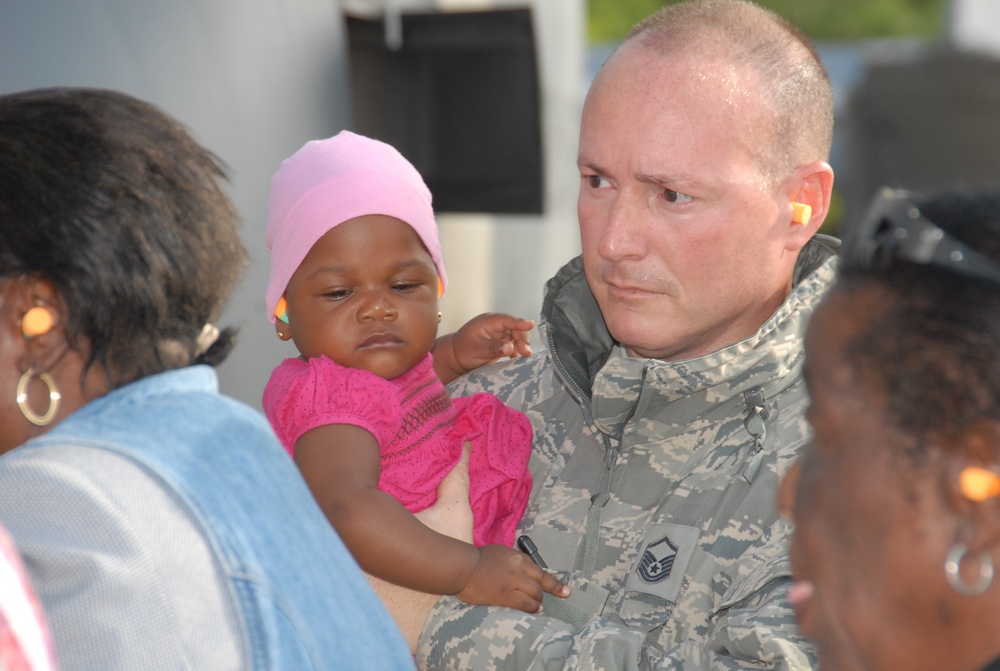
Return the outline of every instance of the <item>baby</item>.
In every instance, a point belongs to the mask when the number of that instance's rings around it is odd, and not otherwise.
[[[429,191],[415,168],[390,145],[345,131],[329,139],[310,142],[283,163],[272,181],[266,243],[272,259],[266,298],[269,316],[280,339],[293,341],[301,356],[284,360],[273,372],[262,397],[265,412],[286,449],[291,453],[320,506],[364,570],[377,578],[427,593],[454,594],[468,603],[502,605],[538,613],[543,591],[565,597],[570,590],[511,547],[516,526],[524,512],[532,484],[527,469],[531,446],[531,427],[526,417],[487,393],[451,400],[442,383],[500,356],[528,355],[527,333],[534,323],[503,314],[480,315],[452,335],[437,339],[438,301],[447,283]],[[471,443],[469,466],[474,546],[434,532],[412,515],[435,502],[437,486],[461,457],[464,443]]]

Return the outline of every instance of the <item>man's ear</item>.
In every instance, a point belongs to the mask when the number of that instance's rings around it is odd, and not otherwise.
[[[21,364],[24,370],[30,368],[38,372],[48,372],[69,348],[64,330],[65,320],[64,304],[58,292],[50,281],[30,276],[11,280],[17,283],[13,291],[10,317],[10,327],[16,331],[16,338],[22,344],[23,351]]]
[[[825,161],[816,161],[796,168],[786,182],[785,191],[788,198],[788,222],[786,248],[792,251],[797,251],[802,248],[821,226],[829,210],[834,177],[832,168]]]

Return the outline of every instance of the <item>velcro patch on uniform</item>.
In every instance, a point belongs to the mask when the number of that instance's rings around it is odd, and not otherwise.
[[[649,527],[640,552],[626,583],[626,590],[654,595],[662,599],[673,602],[677,599],[688,564],[692,558],[700,533],[699,528],[675,524],[659,524]]]

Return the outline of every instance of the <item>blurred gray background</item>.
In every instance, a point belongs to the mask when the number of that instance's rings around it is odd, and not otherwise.
[[[263,293],[268,269],[263,239],[268,183],[281,161],[310,139],[328,137],[345,128],[393,141],[424,173],[434,190],[450,287],[442,302],[443,329],[453,329],[478,312],[500,310],[536,318],[545,279],[579,250],[576,228],[576,146],[580,109],[587,84],[611,47],[585,44],[585,0],[33,0],[0,2],[0,93],[44,86],[66,85],[117,88],[152,102],[182,121],[232,168],[231,195],[245,217],[244,234],[252,262],[221,323],[241,326],[240,344],[220,371],[224,391],[256,407],[271,368],[295,350],[278,340],[264,316]],[[854,44],[818,43],[835,85],[838,124],[833,160],[837,173],[838,223],[848,227],[880,183],[927,189],[954,183],[1000,182],[1000,7],[997,0],[953,0],[939,40],[880,40]]]

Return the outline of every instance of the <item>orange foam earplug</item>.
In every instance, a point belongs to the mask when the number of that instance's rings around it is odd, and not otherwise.
[[[287,302],[284,296],[279,298],[274,311],[274,314],[277,319],[287,324],[288,323],[287,308]]]
[[[812,212],[812,207],[807,204],[796,202],[792,202],[791,204],[793,212],[793,222],[804,225],[808,224],[811,218]]]
[[[960,485],[963,495],[970,500],[980,502],[1000,495],[1000,475],[988,469],[970,466],[963,469],[959,476]]]
[[[54,322],[53,314],[47,308],[41,307],[34,307],[27,311],[22,318],[22,330],[24,337],[29,338],[46,333],[51,329]]]

